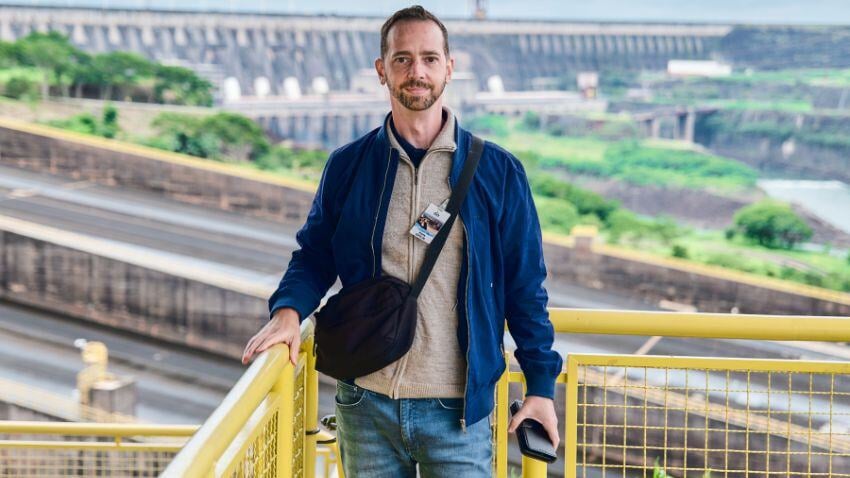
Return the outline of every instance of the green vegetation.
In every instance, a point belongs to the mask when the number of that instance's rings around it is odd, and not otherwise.
[[[150,146],[199,157],[219,160],[252,161],[268,153],[270,146],[264,132],[258,124],[241,115],[225,112],[221,112],[203,117],[173,113],[161,113],[150,124],[158,131],[158,135],[145,141]]]
[[[743,207],[734,215],[734,233],[741,233],[744,237],[766,247],[791,249],[799,243],[809,239],[812,235],[812,230],[787,204],[771,201],[763,201]]]
[[[729,238],[721,231],[688,231],[675,239],[675,243],[687,252],[687,259],[694,262],[721,267],[838,291],[850,292],[850,271],[846,258],[825,252],[765,248],[757,243],[738,234]],[[677,257],[673,248],[665,246],[659,242],[644,241],[641,245],[642,250],[655,254]]]
[[[743,83],[754,86],[771,83],[773,84],[825,86],[845,87],[850,86],[850,69],[816,69],[793,69],[766,71],[738,72],[726,77],[718,78],[718,81],[724,82]]]
[[[681,144],[652,140],[607,142],[592,136],[575,137],[555,136],[538,131],[540,120],[531,114],[513,123],[505,118],[486,118],[475,120],[494,139],[517,155],[527,169],[542,227],[550,232],[567,233],[577,224],[597,225],[605,241],[652,253],[835,290],[850,292],[850,270],[846,267],[850,259],[827,254],[789,249],[809,238],[811,233],[805,223],[799,223],[783,213],[767,222],[773,227],[772,234],[759,236],[755,229],[749,229],[751,236],[746,235],[744,225],[729,228],[727,238],[722,231],[698,231],[678,225],[671,217],[646,218],[622,208],[615,202],[571,184],[557,175],[557,171],[615,179],[636,184],[735,190],[754,185],[757,172],[739,163],[693,150]],[[788,133],[773,124],[749,124],[750,130],[782,135]],[[742,212],[745,223],[752,227],[758,223]],[[781,212],[791,211],[787,206],[773,205]]]
[[[600,171],[599,175],[617,178],[634,184],[676,186],[696,189],[701,188],[736,189],[755,185],[757,173],[749,167],[739,162],[701,152],[644,146],[636,142],[626,142],[617,144],[607,149],[605,155],[605,167]]]
[[[35,32],[14,42],[0,42],[0,90],[4,95],[14,98],[27,98],[33,95],[33,85],[37,85],[41,97],[46,98],[52,93],[67,97],[91,97],[188,105],[208,106],[212,104],[212,84],[186,68],[158,64],[134,53],[124,52],[112,52],[96,55],[90,55],[74,47],[64,35],[51,30],[48,34]]]
[[[752,140],[753,136],[766,139],[778,143],[791,139],[799,143],[806,144],[817,147],[834,148],[850,150],[850,138],[846,133],[846,121],[819,121],[796,126],[796,115],[778,115],[771,119],[761,119],[757,121],[748,118],[738,111],[727,111],[708,116],[700,120],[698,127],[704,137],[710,142],[719,134],[735,137],[743,136],[747,140]]]
[[[120,130],[118,123],[118,112],[113,106],[109,105],[104,108],[102,117],[98,118],[89,113],[80,114],[64,120],[56,120],[48,122],[49,125],[85,134],[100,136],[107,138],[115,138]]]
[[[748,110],[771,111],[779,111],[796,113],[803,112],[812,112],[814,109],[810,101],[799,99],[773,100],[775,101],[761,100],[739,99],[717,99],[705,101],[701,101],[696,97],[694,101],[706,106],[713,106],[728,110]]]
[[[640,141],[630,140],[611,142],[592,137],[557,137],[515,125],[506,124],[504,118],[483,117],[472,124],[488,126],[481,133],[493,137],[507,149],[514,152],[527,166],[538,167],[544,170],[560,169],[575,174],[617,179],[634,184],[734,191],[755,185],[757,174],[755,170],[739,162],[718,156],[676,146],[670,146],[658,141]],[[499,134],[506,129],[508,134]]]
[[[118,124],[118,112],[113,106],[106,106],[100,119],[86,112],[63,120],[49,121],[49,125],[81,133],[119,139],[160,149],[224,162],[228,162],[285,176],[318,182],[327,158],[327,151],[294,149],[281,145],[271,145],[260,127],[250,119],[234,113],[222,112],[206,116],[201,116],[171,113],[161,113],[150,122],[157,134],[150,137],[138,137],[121,130]]]

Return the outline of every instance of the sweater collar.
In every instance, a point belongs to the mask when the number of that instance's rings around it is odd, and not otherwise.
[[[442,128],[427,151],[442,151],[453,152],[457,149],[457,145],[455,141],[456,127],[455,129],[456,121],[453,112],[448,107],[444,106],[443,109],[446,115],[446,120]],[[385,118],[385,120],[378,135],[385,137],[390,147],[398,151],[400,155],[407,157],[406,153],[393,133],[390,123],[391,119],[391,112]]]

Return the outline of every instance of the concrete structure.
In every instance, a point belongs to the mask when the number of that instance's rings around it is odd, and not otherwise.
[[[0,6],[0,40],[14,40],[34,31],[56,30],[69,36],[73,43],[89,52],[120,50],[136,51],[149,57],[190,66],[206,65],[207,74],[217,76],[217,81],[233,77],[242,95],[254,96],[257,77],[270,79],[270,95],[284,94],[284,78],[295,77],[301,85],[310,85],[315,77],[325,77],[331,90],[348,90],[352,85],[352,79],[361,69],[370,68],[379,51],[379,31],[383,18],[149,11],[46,7]],[[529,90],[533,79],[550,77],[573,78],[578,71],[598,70],[601,65],[610,64],[622,69],[645,69],[664,70],[669,59],[707,59],[733,27],[724,25],[577,23],[536,21],[450,20],[445,22],[452,35],[453,55],[469,59],[470,65],[461,67],[475,73],[483,90],[487,77],[501,75],[507,90]]]
[[[128,269],[109,262],[91,261],[51,246],[34,244],[17,233],[1,239],[7,249],[0,257],[7,263],[0,263],[0,296],[42,306],[53,303],[67,313],[92,314],[112,326],[130,328],[157,336],[223,352],[222,337],[227,336],[229,354],[236,352],[265,313],[264,291],[243,287],[240,294],[218,286],[195,292],[191,283],[149,270],[147,262]],[[850,316],[850,297],[846,294],[733,273],[720,273],[688,262],[646,258],[615,249],[595,246],[578,249],[557,239],[548,239],[544,248],[552,280],[624,293],[654,303],[664,300],[696,306],[702,312],[728,312],[734,308],[746,313]],[[5,127],[0,135],[0,162],[38,172],[54,172],[108,184],[126,184],[188,202],[237,211],[257,217],[300,224],[304,221],[312,194],[257,179],[235,176],[211,162],[198,161],[198,167],[178,164],[177,154],[168,159],[125,154],[92,145],[94,139],[63,140]],[[42,266],[53,258],[62,267],[73,268],[93,282],[67,281],[64,275]],[[247,317],[223,323],[217,313]],[[139,319],[142,310],[154,315],[153,321]],[[75,297],[76,303],[68,307],[61,297]],[[204,297],[204,303],[192,302],[191,297]],[[135,281],[145,281],[145,288],[136,287]],[[186,185],[191,183],[193,194],[186,194]],[[111,283],[121,284],[121,288],[112,288]],[[212,312],[206,304],[215,304]]]
[[[680,140],[693,143],[695,136],[695,127],[698,117],[715,113],[719,108],[705,107],[674,107],[670,108],[663,108],[644,113],[634,113],[633,119],[642,125],[645,136],[653,138],[664,138]]]

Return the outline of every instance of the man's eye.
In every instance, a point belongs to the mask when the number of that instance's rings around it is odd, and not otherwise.
[[[426,62],[431,63],[435,63],[437,62],[437,58],[435,57],[428,57],[427,59],[426,57]]]
[[[397,63],[406,63],[408,59],[407,58],[399,57],[400,58],[396,58],[395,61]]]

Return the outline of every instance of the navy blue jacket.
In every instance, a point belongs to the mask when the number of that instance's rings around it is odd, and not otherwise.
[[[462,424],[473,424],[491,413],[494,401],[494,387],[504,370],[503,343],[505,321],[517,346],[516,356],[526,377],[527,394],[553,398],[555,380],[562,367],[562,357],[551,349],[554,334],[547,310],[547,293],[542,284],[546,276],[539,222],[526,175],[521,163],[504,149],[486,141],[481,160],[460,211],[465,232],[464,253],[457,293],[459,315],[457,337],[467,362],[466,388]],[[338,276],[345,287],[381,274],[381,256],[384,225],[399,162],[398,152],[391,147],[385,129],[381,127],[331,153],[307,219],[295,238],[301,248],[295,251],[278,288],[269,300],[271,314],[281,307],[293,307],[303,320],[311,315]],[[471,134],[456,125],[455,138],[457,145],[449,178],[452,188],[458,180],[471,142]]]

